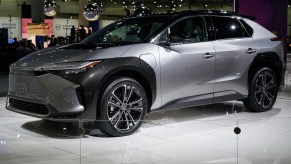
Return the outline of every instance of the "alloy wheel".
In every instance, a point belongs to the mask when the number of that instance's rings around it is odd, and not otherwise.
[[[130,131],[136,127],[141,120],[141,118],[143,111],[143,100],[141,95],[137,88],[130,84],[122,84],[124,85],[117,86],[110,94],[107,103],[107,112],[108,118],[114,128],[119,131]]]
[[[256,80],[255,85],[255,95],[256,101],[262,108],[267,109],[273,104],[276,98],[276,84],[275,80],[274,75],[268,72],[262,72],[258,77]]]

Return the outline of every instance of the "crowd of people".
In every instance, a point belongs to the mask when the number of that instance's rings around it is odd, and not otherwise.
[[[90,27],[87,27],[87,30],[85,29],[83,25],[81,25],[79,29],[76,30],[75,26],[73,25],[70,32],[69,43],[79,42],[80,41],[84,40],[84,39],[92,34],[92,31]]]
[[[14,62],[19,59],[28,54],[34,51],[36,51],[37,48],[36,47],[32,42],[32,40],[24,40],[18,41],[17,38],[14,38],[14,42],[12,44],[8,44],[6,40],[2,40],[0,46],[0,71],[7,71],[10,63]]]
[[[14,38],[14,40],[12,44],[8,44],[6,40],[1,40],[0,45],[0,72],[5,71],[7,71],[10,64],[25,56],[30,53],[39,49],[40,49],[44,48],[43,43],[37,43],[37,45],[33,44],[32,40],[17,40],[17,38]],[[56,36],[52,35],[49,37],[47,37],[48,43],[48,47],[51,47],[70,43],[74,43],[79,42],[92,34],[91,28],[89,27],[85,28],[84,25],[77,29],[73,26],[72,26],[71,30],[70,35],[68,38],[60,37],[54,37]]]

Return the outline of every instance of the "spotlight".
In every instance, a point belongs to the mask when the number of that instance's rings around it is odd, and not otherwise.
[[[98,19],[100,15],[103,11],[103,8],[98,6],[98,4],[96,3],[92,3],[94,4],[89,4],[85,6],[84,10],[83,15],[88,21],[94,21]]]
[[[134,2],[132,7],[131,8],[131,15],[134,16],[138,16],[147,15],[151,14],[151,10],[143,5],[142,3],[138,2]]]
[[[44,14],[49,17],[55,16],[56,15],[56,11],[57,5],[55,2],[56,1],[50,0],[45,0],[44,5]]]

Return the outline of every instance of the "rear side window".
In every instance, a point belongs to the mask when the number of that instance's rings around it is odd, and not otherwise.
[[[242,26],[240,22],[235,18],[229,17],[222,17],[216,16],[218,17],[213,16],[212,18],[213,26],[214,26],[216,39],[222,39],[235,38],[250,37]]]
[[[253,30],[251,26],[246,23],[243,19],[238,20],[240,21],[248,33],[250,37],[251,36],[253,35]]]

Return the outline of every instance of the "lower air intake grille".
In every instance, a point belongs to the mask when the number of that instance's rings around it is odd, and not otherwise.
[[[9,102],[10,106],[16,109],[37,114],[45,115],[49,114],[49,110],[48,109],[45,105],[41,104],[33,103],[19,100],[11,98],[9,98]]]

